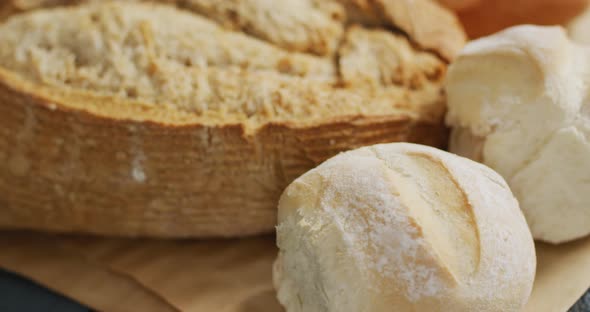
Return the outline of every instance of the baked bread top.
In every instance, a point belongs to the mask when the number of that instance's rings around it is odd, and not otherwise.
[[[381,26],[397,28],[405,32],[422,47],[436,51],[448,59],[454,57],[464,44],[465,36],[454,15],[443,9],[431,0],[403,1],[381,0],[372,1],[360,0],[282,0],[278,2],[270,0],[120,0],[116,2],[156,2],[175,5],[215,20],[225,27],[241,31],[295,51],[309,51],[321,55],[328,54],[336,49],[341,21],[357,22],[373,26]],[[106,0],[5,0],[0,6],[0,19],[22,12],[42,8],[89,3],[102,3]],[[295,26],[302,26],[306,28],[294,35]]]
[[[282,123],[303,126],[354,116],[404,115],[427,122],[439,122],[444,112],[441,84],[447,63],[463,45],[464,36],[453,15],[429,1],[339,1],[285,0],[279,5],[270,0],[226,1],[191,0],[187,1],[170,1],[193,12],[166,5],[150,3],[106,2],[41,10],[11,17],[0,28],[3,44],[0,48],[0,79],[13,88],[46,99],[47,105],[84,110],[100,116],[118,119],[147,120],[168,124],[200,123],[205,125],[244,124],[246,130],[255,130],[266,123]],[[13,0],[4,5],[3,12],[40,7],[89,1],[23,1]]]
[[[274,267],[273,277],[279,300],[288,312],[308,311],[371,312],[396,311],[487,311],[520,312],[531,292],[536,266],[533,240],[518,204],[505,181],[495,172],[487,167],[449,153],[429,147],[404,143],[392,143],[369,146],[339,154],[299,177],[285,189],[278,205],[277,244],[280,252]]]

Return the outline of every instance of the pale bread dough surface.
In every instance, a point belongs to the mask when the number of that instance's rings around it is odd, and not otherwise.
[[[467,45],[455,64],[450,67],[446,85],[448,104],[447,124],[454,127],[450,148],[454,152],[482,162],[500,173],[507,181],[520,203],[535,238],[552,243],[560,243],[590,234],[590,155],[590,145],[587,138],[590,133],[590,65],[590,48],[571,42],[561,27],[518,26],[489,37],[474,41]]]
[[[390,311],[393,306],[398,311],[519,311],[528,299],[533,283],[536,262],[533,241],[517,202],[502,178],[484,165],[432,148],[404,143],[366,147],[338,155],[300,177],[287,188],[280,200],[277,236],[280,253],[274,267],[274,280],[280,302],[291,312],[304,311]]]

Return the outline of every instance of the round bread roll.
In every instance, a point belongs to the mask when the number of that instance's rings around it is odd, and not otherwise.
[[[297,179],[287,188],[280,199],[277,233],[277,240],[280,251],[274,267],[274,281],[279,300],[288,312],[309,311],[427,311],[504,311],[519,311],[527,301],[532,288],[536,264],[533,241],[517,202],[502,178],[485,166],[434,148],[405,143],[394,143],[361,148],[335,156]]]
[[[562,27],[519,26],[490,37],[474,41],[467,46],[449,72],[446,86],[449,108],[447,116],[447,123],[454,127],[450,147],[451,151],[482,162],[499,172],[507,181],[521,205],[534,237],[547,242],[560,243],[587,235],[590,231],[590,146],[588,139],[590,132],[590,49],[570,42]]]

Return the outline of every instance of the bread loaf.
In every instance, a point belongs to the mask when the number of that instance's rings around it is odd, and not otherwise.
[[[470,38],[475,38],[491,34],[502,30],[508,27],[521,24],[552,25],[564,25],[583,12],[588,6],[589,0],[521,0],[517,1],[511,0],[439,0],[439,2],[451,9],[456,11]]]
[[[521,311],[531,292],[536,264],[533,240],[517,202],[504,180],[491,169],[467,159],[429,147],[404,143],[394,143],[362,148],[335,156],[297,179],[287,188],[280,199],[277,232],[277,241],[280,251],[274,267],[274,280],[279,300],[288,312],[311,311],[332,311],[345,312],[368,311],[377,312],[394,311],[512,312]]]
[[[193,1],[182,10],[170,5],[123,2],[106,2],[38,10],[9,17],[0,27],[0,191],[0,227],[116,235],[172,237],[234,236],[272,231],[276,214],[276,201],[286,185],[302,173],[340,151],[377,142],[410,141],[439,146],[445,144],[447,134],[442,122],[445,106],[441,83],[449,60],[460,47],[465,37],[453,16],[429,1],[311,1],[291,0]],[[419,12],[432,12],[428,18]]]
[[[446,86],[449,107],[447,120],[454,128],[449,150],[482,162],[499,172],[506,180],[520,203],[535,238],[552,243],[560,243],[590,234],[590,166],[588,162],[590,155],[590,101],[590,48],[571,43],[561,27],[518,26],[468,44],[449,71]]]

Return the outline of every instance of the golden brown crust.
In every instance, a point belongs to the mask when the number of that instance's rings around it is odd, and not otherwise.
[[[404,38],[390,36],[387,31],[360,29],[351,26],[337,53],[347,64],[340,64],[340,85],[329,86],[325,93],[308,81],[298,90],[297,80],[281,88],[301,95],[302,103],[294,103],[308,110],[321,96],[333,112],[320,118],[270,118],[253,126],[240,118],[219,120],[196,119],[194,112],[172,109],[164,105],[144,105],[113,95],[98,94],[83,88],[68,88],[37,81],[17,70],[0,69],[0,215],[0,227],[37,229],[62,232],[82,232],[110,235],[172,237],[238,236],[271,231],[276,219],[276,202],[284,187],[298,176],[341,151],[382,142],[407,141],[442,147],[446,144],[447,131],[442,122],[444,103],[441,84],[446,66],[438,57],[413,49]],[[351,96],[358,97],[358,110],[338,111],[335,105]],[[382,101],[384,110],[365,112],[373,101]],[[377,66],[362,65],[362,61],[377,60]],[[319,50],[301,49],[319,55]]]
[[[295,178],[340,151],[381,142],[409,141],[442,147],[446,143],[447,133],[443,125],[418,122],[408,117],[393,116],[370,119],[359,117],[302,128],[293,127],[287,124],[268,124],[251,137],[246,135],[241,125],[228,125],[221,127],[207,127],[196,125],[174,126],[152,123],[116,120],[55,106],[32,95],[20,93],[2,84],[0,88],[0,162],[5,165],[0,166],[0,227],[38,229],[63,232],[81,232],[110,235],[172,237],[234,236],[261,233],[271,230],[276,218],[276,202],[284,187]]]

